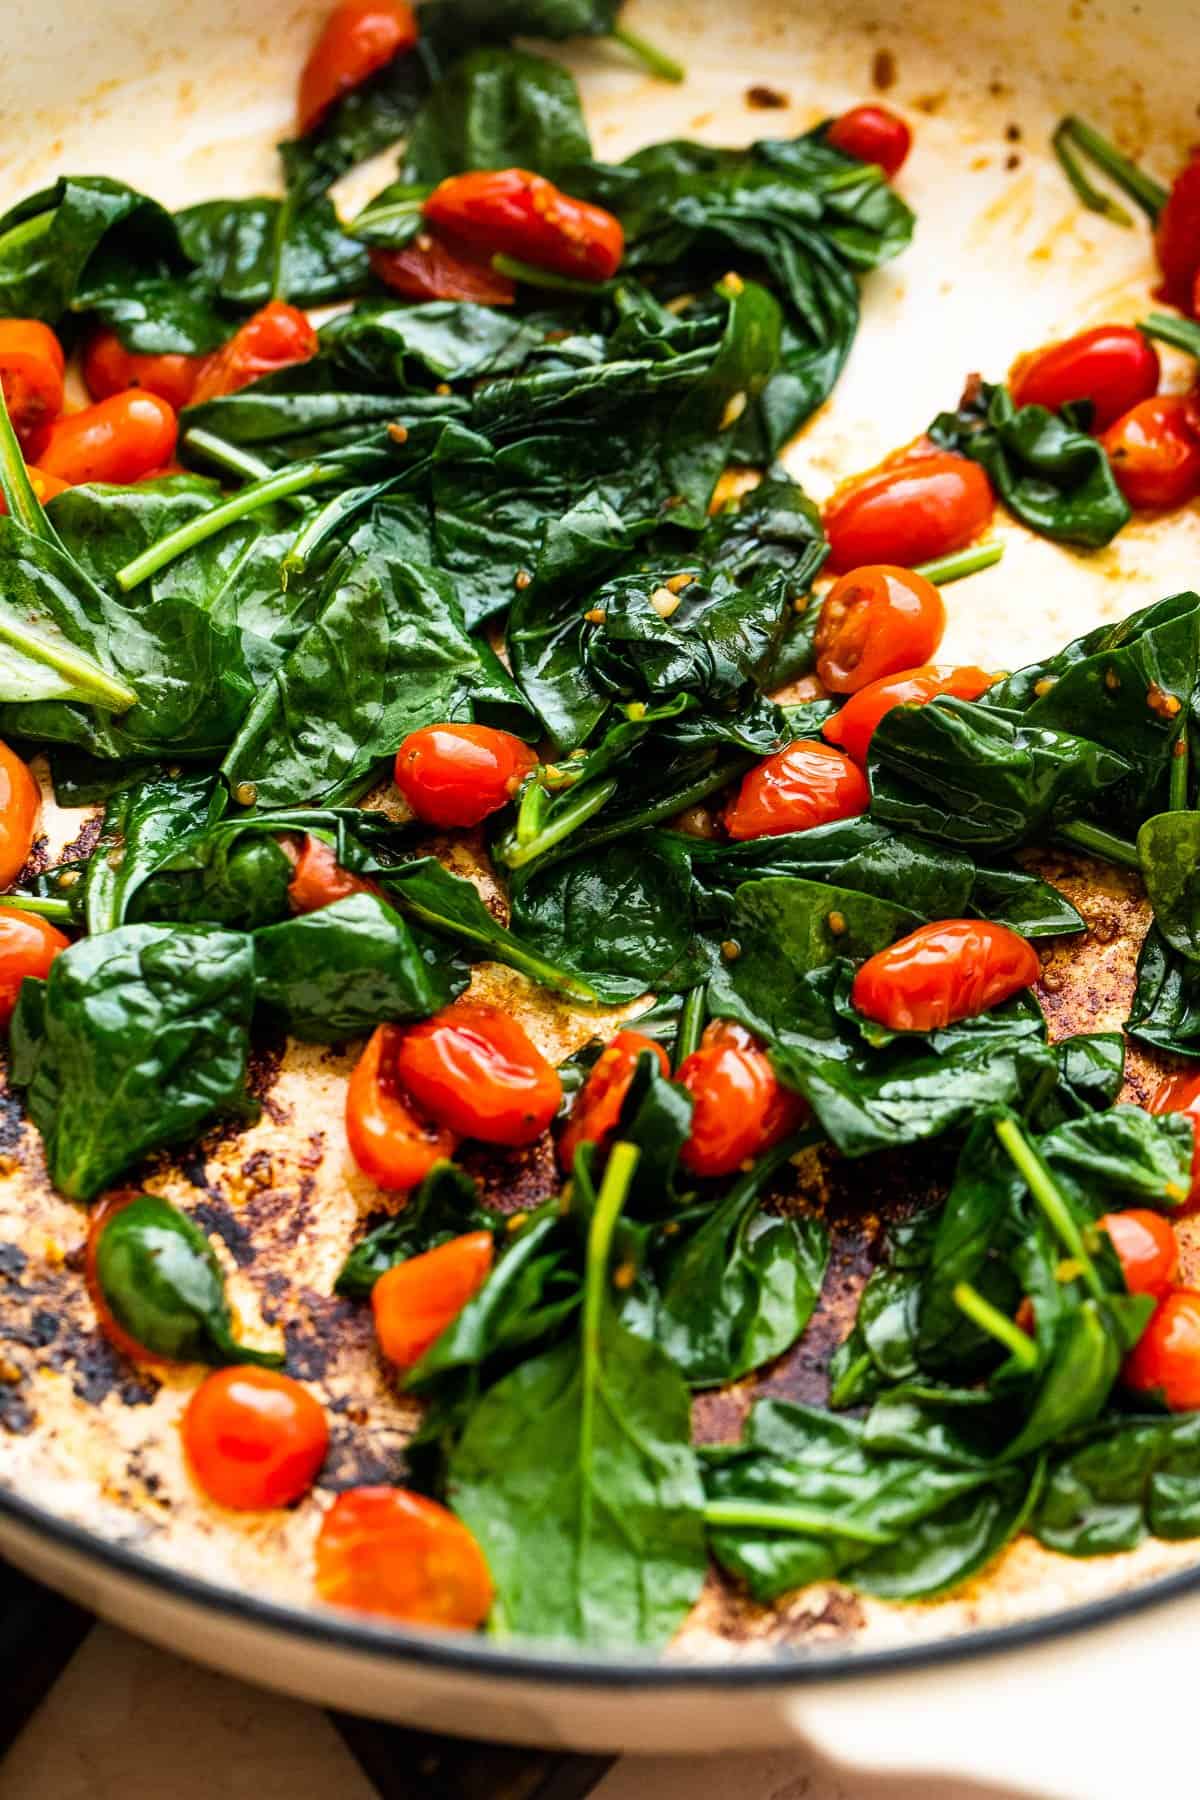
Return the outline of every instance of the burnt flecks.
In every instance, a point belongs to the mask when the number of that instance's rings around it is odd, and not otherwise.
[[[148,1372],[138,1369],[117,1351],[98,1329],[86,1332],[68,1328],[66,1336],[47,1360],[50,1366],[59,1367],[71,1362],[76,1370],[71,1391],[86,1404],[98,1405],[114,1391],[124,1406],[142,1406],[152,1402],[161,1384]]]
[[[374,1340],[370,1311],[340,1297],[319,1295],[310,1289],[303,1289],[291,1300],[291,1316],[283,1322],[287,1371],[299,1380],[323,1381],[328,1377],[341,1354],[355,1347],[369,1346]]]
[[[785,108],[790,104],[788,95],[766,84],[755,84],[746,89],[745,102],[748,107],[755,110],[765,110]]]
[[[464,1147],[459,1157],[460,1164],[479,1184],[482,1203],[505,1216],[534,1209],[559,1190],[561,1182],[551,1139],[548,1134],[526,1149],[507,1150],[480,1144]]]
[[[103,821],[102,812],[98,811],[89,816],[84,822],[77,836],[65,846],[59,858],[59,862],[64,864],[84,861],[91,857],[102,835]]]
[[[16,1242],[0,1242],[0,1277],[10,1280],[15,1280],[23,1274],[28,1264],[28,1255]]]
[[[0,1095],[0,1155],[15,1155],[19,1150],[24,1121],[24,1112],[19,1100],[5,1089]]]
[[[27,1435],[36,1423],[36,1414],[22,1390],[18,1386],[6,1385],[0,1387],[0,1427],[15,1435]]]
[[[191,1217],[205,1232],[220,1239],[228,1250],[238,1268],[246,1268],[254,1262],[255,1250],[252,1234],[245,1224],[221,1198],[197,1203],[191,1210]]]
[[[334,1427],[327,1455],[316,1484],[324,1491],[338,1492],[361,1485],[393,1485],[400,1479],[404,1466],[403,1441],[397,1433],[390,1437],[378,1429],[359,1429]]]

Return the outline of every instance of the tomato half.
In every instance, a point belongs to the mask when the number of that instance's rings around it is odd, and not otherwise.
[[[1132,507],[1144,509],[1165,509],[1179,506],[1200,495],[1200,436],[1191,395],[1160,395],[1137,404],[1113,424],[1101,437],[1118,484]]]
[[[872,104],[863,104],[849,110],[833,121],[826,134],[826,141],[844,153],[862,161],[878,165],[890,180],[896,175],[908,156],[912,140],[911,132],[906,122],[888,108]]]
[[[41,809],[41,794],[37,783],[24,761],[4,743],[0,741],[0,889],[11,885],[29,857]]]
[[[16,1005],[22,983],[28,977],[44,978],[56,957],[69,946],[70,940],[44,918],[12,907],[0,907],[0,1029],[7,1029]]]
[[[840,751],[820,741],[798,739],[748,771],[722,817],[728,836],[737,840],[785,834],[865,813],[870,803],[870,790],[860,767]]]
[[[994,514],[994,498],[988,477],[978,464],[948,452],[938,451],[872,471],[842,486],[827,504],[822,517],[830,546],[830,567],[844,572],[880,562],[911,567],[965,547],[984,530]]]
[[[375,1283],[371,1295],[376,1334],[381,1352],[388,1361],[405,1370],[416,1365],[488,1279],[495,1255],[491,1231],[482,1230],[457,1237],[431,1250],[408,1259],[385,1272]]]
[[[453,241],[491,255],[501,253],[561,274],[588,281],[604,281],[614,275],[622,260],[625,240],[620,222],[607,210],[565,194],[546,178],[519,167],[454,175],[442,181],[424,203],[424,217]]]
[[[1195,156],[1176,178],[1156,224],[1155,243],[1158,260],[1164,277],[1161,296],[1185,312],[1194,305],[1196,276],[1200,270],[1200,156]]]
[[[496,1144],[519,1146],[534,1142],[548,1127],[562,1100],[561,1082],[554,1067],[539,1052],[516,1019],[498,1007],[465,999],[456,1001],[429,1020],[404,1030],[395,1058],[396,1079],[427,1115],[457,1134]]]
[[[182,1417],[181,1430],[186,1457],[197,1483],[219,1505],[242,1510],[284,1507],[301,1498],[312,1486],[328,1448],[329,1432],[323,1408],[304,1386],[284,1373],[251,1366],[233,1366],[213,1372],[194,1391]]]
[[[277,841],[293,861],[294,872],[288,887],[288,898],[291,909],[298,914],[310,913],[359,893],[376,893],[380,891],[376,884],[345,869],[337,861],[333,847],[322,839],[311,834],[305,834],[298,849],[286,836]]]
[[[1056,411],[1067,404],[1088,401],[1093,407],[1092,429],[1099,433],[1139,402],[1156,394],[1160,375],[1160,359],[1154,345],[1135,327],[1108,325],[1096,327],[1019,358],[1011,371],[1009,383],[1015,405],[1037,404]]]
[[[718,1019],[707,1025],[698,1048],[683,1060],[676,1079],[694,1099],[690,1133],[680,1154],[684,1166],[699,1176],[712,1177],[731,1174],[800,1127],[809,1111],[803,1099],[781,1085],[766,1053],[751,1033],[738,1024]]]
[[[388,288],[414,301],[451,300],[498,306],[513,305],[516,297],[516,282],[492,268],[490,258],[472,256],[466,251],[452,246],[430,231],[421,233],[412,243],[400,250],[373,249],[368,260],[374,273]]]
[[[421,1117],[396,1078],[396,1059],[403,1034],[394,1026],[380,1025],[371,1036],[349,1080],[346,1101],[346,1133],[351,1154],[359,1168],[385,1190],[406,1191],[419,1184],[436,1162],[451,1158],[458,1140],[452,1132]]]
[[[315,1545],[316,1585],[321,1598],[328,1603],[428,1626],[469,1630],[481,1625],[490,1610],[494,1589],[482,1550],[466,1526],[440,1504],[400,1488],[379,1486],[350,1489],[339,1494],[324,1517]]]
[[[654,1056],[663,1075],[670,1076],[670,1064],[663,1046],[633,1029],[619,1032],[601,1052],[576,1097],[558,1146],[560,1164],[567,1171],[572,1167],[577,1149],[585,1142],[605,1146],[616,1126],[640,1056],[647,1052]]]
[[[137,354],[125,349],[115,331],[100,329],[88,340],[83,359],[84,381],[93,400],[102,400],[130,388],[140,388],[157,395],[178,412],[190,402],[197,379],[206,359],[202,356],[179,354]]]
[[[311,359],[319,350],[319,337],[301,309],[276,299],[247,320],[223,347],[205,359],[194,386],[190,403],[196,405],[236,392],[270,374]]]
[[[959,919],[924,925],[861,964],[852,987],[852,1002],[861,1014],[895,1031],[931,1031],[985,1012],[1037,981],[1040,965],[1034,946],[1006,927],[987,921]]]
[[[948,695],[966,700],[976,700],[997,678],[977,667],[943,668],[927,666],[913,669],[875,681],[853,694],[839,712],[822,726],[822,735],[829,742],[840,747],[858,763],[865,765],[874,731],[884,716],[898,705],[924,705],[939,695]]]
[[[1161,1215],[1145,1208],[1104,1215],[1098,1222],[1099,1228],[1108,1234],[1120,1262],[1127,1287],[1131,1293],[1162,1296],[1175,1284],[1179,1267],[1179,1245],[1173,1226]]]
[[[1123,1365],[1122,1378],[1127,1386],[1142,1393],[1160,1393],[1171,1411],[1200,1409],[1200,1292],[1183,1287],[1167,1293],[1159,1302],[1139,1341]]]
[[[43,322],[31,319],[0,318],[0,386],[14,431],[27,451],[62,410],[64,391],[64,353],[55,333]]]
[[[512,734],[483,725],[447,723],[424,727],[408,734],[395,757],[394,776],[398,788],[419,819],[438,828],[472,827],[511,802],[525,777],[539,762],[534,750]]]
[[[63,416],[53,423],[37,459],[41,470],[72,486],[90,482],[133,484],[171,460],[174,452],[179,426],[174,410],[159,397],[141,389],[129,389],[78,412]]]
[[[1200,1203],[1200,1075],[1183,1072],[1169,1077],[1161,1084],[1150,1102],[1148,1110],[1154,1114],[1179,1113],[1188,1119],[1192,1127],[1194,1144],[1191,1168],[1191,1189],[1188,1198],[1191,1204]]]
[[[417,18],[407,0],[342,0],[329,15],[302,71],[298,100],[298,133],[303,136],[314,130],[332,104],[418,42]]]
[[[939,645],[945,629],[946,615],[940,592],[932,582],[906,568],[885,564],[857,568],[841,576],[823,599],[814,639],[817,672],[825,687],[834,693],[853,693],[882,678],[926,663]]]

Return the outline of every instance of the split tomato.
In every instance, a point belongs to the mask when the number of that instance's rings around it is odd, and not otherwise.
[[[853,693],[881,679],[927,662],[939,645],[945,629],[945,607],[936,585],[905,567],[883,564],[859,567],[841,576],[823,599],[814,640],[817,672],[825,687],[834,693]]]
[[[412,243],[399,250],[375,249],[369,253],[372,272],[390,289],[413,301],[445,300],[497,306],[513,305],[516,297],[516,282],[492,268],[490,258],[475,256],[444,241],[431,231],[421,233]]]
[[[1133,1210],[1104,1215],[1098,1222],[1099,1228],[1107,1233],[1120,1262],[1126,1285],[1131,1293],[1162,1296],[1175,1284],[1179,1267],[1179,1245],[1173,1226],[1161,1214],[1144,1209]]]
[[[428,1251],[409,1258],[386,1271],[374,1284],[371,1297],[377,1338],[383,1357],[403,1370],[416,1365],[488,1279],[495,1256],[491,1231],[481,1230],[456,1237]]]
[[[338,1494],[323,1520],[315,1545],[317,1589],[322,1599],[331,1604],[383,1615],[417,1625],[470,1630],[484,1622],[492,1604],[493,1586],[482,1550],[466,1526],[439,1503],[400,1488],[376,1486],[350,1489]]]
[[[289,904],[296,914],[313,912],[358,893],[378,893],[376,884],[345,869],[338,863],[332,846],[313,834],[305,834],[298,850],[289,838],[280,838],[280,845],[293,862],[294,870],[288,889]]]
[[[800,738],[748,771],[722,817],[730,838],[742,840],[806,830],[814,826],[863,814],[870,804],[870,792],[865,776],[855,762],[831,745]]]
[[[518,167],[454,175],[442,181],[424,203],[424,217],[451,241],[488,255],[502,254],[560,274],[590,282],[603,282],[615,274],[623,257],[624,239],[620,222],[603,208],[567,195],[544,177]]]
[[[285,302],[275,299],[241,325],[225,345],[205,359],[194,386],[191,402],[194,406],[236,392],[272,373],[311,360],[319,350],[319,338],[302,310]]]
[[[586,1142],[605,1147],[614,1130],[640,1058],[646,1052],[655,1058],[663,1075],[670,1076],[670,1064],[662,1045],[633,1029],[619,1032],[601,1052],[577,1095],[558,1147],[560,1164],[568,1171],[572,1167],[577,1149]]]
[[[396,1080],[423,1112],[453,1133],[495,1144],[519,1147],[533,1142],[547,1129],[562,1100],[561,1082],[555,1068],[541,1055],[517,1020],[499,1007],[463,998],[401,1034],[394,1060]]]
[[[690,1132],[681,1152],[681,1162],[697,1176],[714,1177],[731,1174],[786,1137],[803,1123],[809,1109],[801,1097],[781,1085],[765,1051],[749,1031],[737,1024],[719,1019],[707,1025],[698,1048],[685,1058],[678,1071],[678,1083],[693,1097],[693,1111]]]
[[[930,1031],[985,1012],[1038,980],[1039,958],[1031,944],[1006,927],[986,921],[958,919],[924,925],[867,960],[855,974],[851,1000],[860,1013],[894,1031]]]
[[[383,1024],[375,1029],[351,1075],[347,1092],[345,1117],[348,1143],[355,1162],[362,1171],[385,1190],[406,1191],[419,1184],[436,1162],[451,1158],[458,1141],[454,1133],[421,1117],[396,1077],[396,1061],[404,1033],[399,1028]]]

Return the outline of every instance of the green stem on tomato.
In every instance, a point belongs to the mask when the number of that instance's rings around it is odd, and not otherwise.
[[[1189,806],[1189,772],[1190,760],[1188,735],[1185,729],[1180,735],[1173,746],[1169,778],[1169,809],[1173,811],[1187,811]]]
[[[215,536],[227,525],[272,503],[338,477],[341,471],[315,461],[286,468],[249,485],[212,510],[189,521],[151,546],[117,572],[115,580],[123,592],[131,591],[185,552]]]
[[[0,896],[0,907],[7,907],[52,920],[71,922],[74,916],[71,904],[68,900],[47,896],[40,896],[11,891]]]
[[[1146,336],[1168,344],[1200,360],[1200,323],[1195,320],[1162,313],[1153,313],[1139,323],[1138,329]]]
[[[509,834],[497,847],[498,858],[510,868],[519,868],[535,860],[562,842],[597,814],[615,794],[619,784],[614,778],[588,783],[570,793],[563,804],[552,809],[534,835],[521,842],[519,830]]]
[[[1004,555],[1004,543],[998,540],[989,540],[988,542],[917,565],[913,572],[921,575],[936,585],[945,585],[981,571],[998,563]]]
[[[1079,849],[1120,866],[1140,870],[1141,862],[1135,845],[1095,826],[1080,821],[1076,821],[1055,827],[1055,836]]]
[[[708,989],[706,983],[702,983],[687,991],[682,1004],[675,1046],[673,1068],[677,1071],[685,1059],[698,1048],[706,1021]]]
[[[705,1522],[712,1527],[727,1529],[762,1529],[835,1539],[844,1539],[870,1545],[886,1545],[893,1541],[892,1534],[850,1521],[841,1511],[837,1516],[788,1504],[753,1500],[707,1500],[703,1510]]]
[[[594,283],[562,275],[498,252],[491,258],[491,267],[498,273],[526,285],[590,297],[599,297],[609,292],[610,283]]]
[[[966,1281],[958,1281],[953,1290],[954,1303],[963,1314],[1008,1351],[1023,1368],[1031,1371],[1038,1363],[1038,1351],[1034,1340],[1011,1319],[997,1308]]]
[[[612,40],[620,44],[639,60],[653,74],[659,78],[674,83],[681,83],[685,78],[685,69],[678,61],[648,42],[645,38],[620,25],[615,25],[609,35]]]
[[[995,1122],[996,1136],[1028,1187],[1031,1194],[1050,1226],[1070,1256],[1078,1263],[1081,1277],[1095,1298],[1104,1299],[1104,1287],[1085,1245],[1081,1230],[1039,1153],[1013,1117],[1002,1117]]]
[[[1143,171],[1095,128],[1075,115],[1068,115],[1058,125],[1052,139],[1054,152],[1070,183],[1084,205],[1122,225],[1132,225],[1132,220],[1123,207],[1093,185],[1075,153],[1081,152],[1139,206],[1152,223],[1156,222],[1168,196],[1168,190]]]

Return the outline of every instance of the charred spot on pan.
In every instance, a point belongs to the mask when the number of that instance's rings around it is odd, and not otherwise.
[[[17,1098],[6,1090],[0,1094],[0,1155],[14,1155],[18,1153],[21,1143],[24,1126],[24,1115],[22,1107]]]
[[[747,88],[745,95],[745,105],[754,110],[766,110],[786,108],[790,103],[788,95],[766,84],[756,83]]]
[[[102,834],[103,822],[103,814],[101,810],[97,810],[86,819],[75,838],[63,848],[58,861],[65,863],[82,861],[90,857],[98,844]]]
[[[116,1350],[99,1330],[83,1331],[73,1327],[57,1347],[52,1366],[74,1365],[73,1394],[87,1405],[97,1406],[113,1392],[125,1407],[150,1405],[162,1384],[145,1370],[136,1367]]]
[[[309,1289],[302,1289],[290,1302],[291,1316],[283,1322],[287,1371],[300,1380],[321,1381],[327,1379],[341,1357],[355,1347],[364,1348],[374,1343],[370,1311],[340,1297],[320,1295]]]
[[[22,1436],[31,1433],[37,1422],[37,1414],[27,1398],[20,1388],[6,1384],[0,1387],[0,1427],[13,1435]]]
[[[238,1268],[246,1268],[255,1261],[255,1248],[251,1232],[221,1198],[197,1203],[191,1210],[191,1216],[203,1231],[218,1238],[225,1245]]]
[[[880,48],[874,53],[871,70],[871,81],[875,89],[884,93],[894,87],[898,78],[898,68],[896,56],[892,50],[887,48]]]
[[[397,1484],[404,1471],[404,1444],[399,1434],[390,1445],[382,1433],[336,1429],[331,1432],[329,1448],[316,1483],[323,1490],[335,1493],[359,1486]]]
[[[13,1241],[0,1242],[0,1276],[10,1280],[15,1280],[23,1274],[28,1264],[28,1255],[22,1247]]]
[[[506,1216],[532,1210],[560,1189],[560,1178],[550,1137],[546,1134],[534,1144],[522,1149],[508,1150],[481,1144],[465,1147],[459,1158],[461,1165],[479,1184],[481,1203]]]

